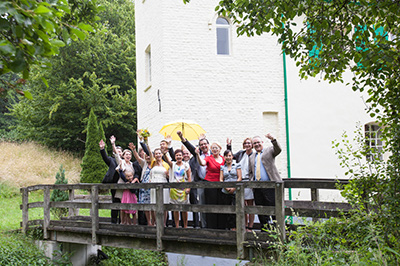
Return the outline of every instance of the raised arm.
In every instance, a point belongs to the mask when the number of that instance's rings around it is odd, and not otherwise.
[[[139,163],[141,165],[145,164],[144,163],[144,159],[142,159],[139,155],[136,150],[136,146],[131,142],[132,143],[129,143],[128,147],[131,149],[135,158]]]
[[[177,133],[180,138],[182,143],[189,151],[193,156],[196,156],[195,147],[188,141],[184,137],[181,131],[177,131]]]
[[[120,164],[121,159],[118,153],[115,145],[116,138],[113,134],[110,138],[110,141],[112,145],[113,153],[115,154],[115,158],[118,165]]]
[[[164,153],[163,156],[164,161],[170,166],[168,167],[172,167],[172,162],[168,155],[166,154],[168,153]]]
[[[269,133],[265,136],[269,139],[270,139],[273,146],[274,152],[273,151],[273,156],[275,157],[281,153],[281,148],[279,144],[275,138]]]
[[[111,160],[109,156],[108,156],[106,151],[105,150],[105,144],[103,140],[102,140],[99,142],[100,152],[104,162],[109,166],[110,166],[111,162]]]
[[[206,166],[206,161],[200,157],[199,149],[198,146],[195,150],[196,157],[198,162],[201,166]]]

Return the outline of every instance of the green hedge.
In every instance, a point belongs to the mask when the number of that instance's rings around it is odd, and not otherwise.
[[[35,246],[30,239],[20,234],[16,233],[0,233],[0,265],[49,265],[50,263],[44,253]]]

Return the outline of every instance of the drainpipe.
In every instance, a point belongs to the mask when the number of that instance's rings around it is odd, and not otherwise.
[[[284,82],[284,91],[285,111],[286,131],[286,137],[287,157],[287,168],[288,178],[291,178],[291,174],[290,155],[289,134],[289,127],[288,108],[288,102],[287,83],[286,60],[286,55],[284,51],[283,54],[283,62]],[[289,190],[289,200],[292,200],[292,191],[290,187]],[[293,223],[293,218],[294,217],[290,216],[290,221],[292,225]]]

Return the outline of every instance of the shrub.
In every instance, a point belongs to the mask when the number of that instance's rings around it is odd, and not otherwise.
[[[82,160],[81,183],[99,183],[102,181],[104,174],[107,170],[107,167],[103,160],[99,151],[99,146],[100,138],[99,127],[97,122],[97,118],[92,109],[90,112],[87,128],[87,136],[85,146],[85,154]]]
[[[0,265],[49,265],[48,259],[41,250],[40,250],[26,237],[20,234],[12,233],[10,234],[0,233]]]
[[[145,265],[153,265],[168,266],[168,261],[166,256],[164,253],[152,251],[144,250],[137,250],[124,248],[104,247],[103,246],[102,250],[109,258],[109,259],[102,261],[100,265],[111,266],[118,265],[140,266]]]
[[[58,189],[54,189],[52,192],[50,200],[55,202],[60,201],[65,201],[69,199],[69,196],[67,191],[63,191]],[[57,171],[55,184],[68,184],[68,180],[65,177],[65,170],[61,164],[58,173]],[[68,212],[68,208],[51,208],[51,211],[55,217],[56,216],[59,220],[62,217],[66,216]]]

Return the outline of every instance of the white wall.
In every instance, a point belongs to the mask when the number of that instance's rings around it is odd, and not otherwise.
[[[158,132],[166,122],[185,119],[196,121],[207,131],[207,139],[225,144],[226,137],[233,138],[233,151],[240,150],[243,139],[250,136],[261,135],[272,132],[281,144],[283,150],[277,161],[278,167],[283,177],[287,176],[286,165],[286,146],[284,101],[283,66],[282,56],[275,37],[265,36],[249,38],[235,36],[236,27],[232,27],[232,52],[230,56],[216,55],[216,38],[215,21],[217,17],[214,10],[218,0],[194,1],[186,5],[179,1],[168,1],[146,0],[143,4],[141,0],[136,2],[137,74],[138,128],[147,127],[153,134],[150,143],[153,147],[157,146],[162,137]],[[144,50],[151,43],[154,69],[152,75],[153,79],[151,88],[145,92],[146,88],[144,70]],[[160,89],[162,111],[158,111],[157,94]],[[270,117],[267,113],[276,113],[276,119]],[[268,121],[274,121],[275,126],[268,125]],[[179,146],[179,142],[174,142],[175,147]]]

